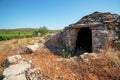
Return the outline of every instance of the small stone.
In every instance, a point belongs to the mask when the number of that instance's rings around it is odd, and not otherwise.
[[[86,53],[81,54],[80,57],[82,59],[84,59],[87,54],[90,54],[86,52]]]

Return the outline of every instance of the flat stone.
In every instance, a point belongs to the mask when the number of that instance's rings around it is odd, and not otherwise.
[[[11,65],[7,68],[4,70],[3,75],[4,77],[8,77],[17,75],[22,74],[28,69],[32,66],[28,63],[24,61],[21,61],[19,64]]]
[[[27,80],[24,74],[19,75],[13,76],[12,76],[4,78],[3,80]]]
[[[22,61],[22,56],[20,55],[15,55],[13,56],[7,57],[7,60],[6,61],[10,64],[15,64],[19,62],[21,59]]]

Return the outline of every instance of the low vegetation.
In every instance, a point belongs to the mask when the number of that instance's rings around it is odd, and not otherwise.
[[[79,58],[78,59],[72,58],[68,59],[63,57],[52,54],[52,53],[45,49],[42,49],[42,52],[40,52],[41,50],[35,53],[36,54],[22,55],[27,59],[31,59],[34,63],[35,67],[40,67],[41,69],[40,75],[48,76],[47,77],[48,79],[57,80],[88,80],[119,80],[120,78],[120,56],[120,52],[108,51],[98,53],[99,58],[93,58],[89,56],[89,60],[90,61],[86,62]]]
[[[20,38],[31,37],[34,35],[30,34],[22,34],[24,33],[18,34],[14,34],[10,33],[12,34],[0,34],[0,41],[5,40],[9,40],[15,38]]]
[[[3,74],[2,76],[3,72],[4,68],[5,68],[4,63],[8,55],[0,55],[0,80],[4,79],[3,78]]]
[[[0,41],[4,40],[8,40],[16,38],[20,38],[31,37],[34,35],[32,34],[34,29],[30,28],[26,28],[24,29],[1,29],[0,32]]]
[[[48,28],[44,26],[43,27],[37,28],[28,28],[14,29],[0,29],[0,41],[4,40],[8,40],[16,38],[27,38],[32,37],[43,36],[47,34],[50,34],[58,32],[60,30],[48,30]]]
[[[33,36],[43,36],[47,34],[48,32],[48,28],[44,26],[42,27],[41,27],[38,29],[37,29],[33,32]]]
[[[32,54],[21,55],[26,59],[31,60],[35,66],[36,67],[40,67],[42,71],[41,70],[40,75],[44,75],[48,77],[47,78],[55,80],[90,80],[119,80],[120,78],[120,51],[105,51],[98,53],[97,52],[98,57],[90,56],[88,56],[89,61],[87,62],[86,62],[80,58],[76,59],[74,57],[70,58],[64,58],[60,56],[56,55],[55,55],[47,49],[43,47],[40,48],[40,49]],[[9,53],[11,53],[17,54],[16,51],[13,50],[16,48],[18,48],[25,45],[27,42],[28,44],[33,42],[32,40],[36,40],[34,42],[38,42],[38,40],[39,38],[34,39],[30,38],[25,38],[23,39],[16,39],[5,41],[0,41],[2,42],[0,46],[2,46],[2,44],[7,43],[8,45],[5,44],[4,50],[0,50],[2,52],[0,55],[0,79],[2,79],[2,74],[4,67],[4,62],[7,56],[14,55]],[[64,57],[68,57],[72,55],[71,54],[69,55],[70,52],[69,51],[66,47],[63,51],[63,55]],[[8,51],[4,54],[2,54],[2,53],[6,51]],[[9,50],[9,49],[13,51],[11,52]],[[12,49],[11,49],[12,47],[14,48]],[[16,46],[14,47],[12,46]],[[22,46],[19,46],[20,45]],[[6,48],[7,47],[9,48]]]
[[[75,53],[71,51],[68,49],[68,48],[64,48],[62,51],[61,56],[65,58],[69,58],[76,55],[73,54]]]

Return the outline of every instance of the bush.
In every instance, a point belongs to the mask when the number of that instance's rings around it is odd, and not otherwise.
[[[70,58],[70,57],[74,56],[72,50],[71,52],[68,48],[64,48],[62,51],[62,56],[66,58]]]
[[[48,28],[44,26],[42,27],[41,27],[33,32],[33,35],[36,36],[43,36],[47,34],[48,32]]]

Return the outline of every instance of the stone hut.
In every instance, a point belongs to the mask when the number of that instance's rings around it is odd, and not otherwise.
[[[103,13],[99,12],[95,12],[86,16],[85,16],[77,22],[66,27],[59,33],[53,36],[47,43],[47,47],[57,50],[58,49],[62,49],[66,48],[74,52],[82,50],[82,51],[86,52],[90,52],[99,51],[101,49],[105,49],[109,47],[113,47],[113,45],[115,49],[116,45],[113,44],[116,43],[117,45],[117,49],[120,49],[120,45],[117,44],[120,44],[120,15],[116,14],[112,14],[109,12]]]

